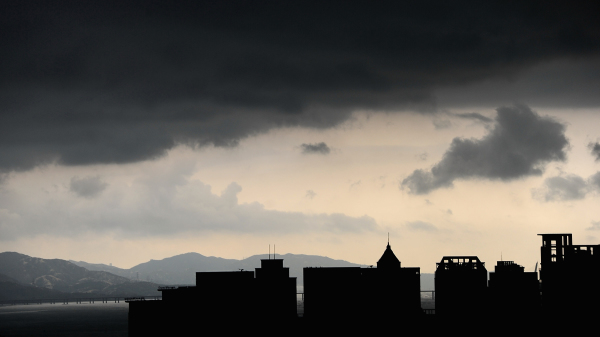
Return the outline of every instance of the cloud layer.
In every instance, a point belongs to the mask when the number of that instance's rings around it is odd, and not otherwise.
[[[330,149],[327,145],[326,143],[322,142],[318,143],[310,144],[303,143],[302,145],[301,143],[302,153],[307,154],[321,154],[325,155],[330,153]]]
[[[85,178],[74,177],[71,179],[70,186],[70,191],[81,197],[92,198],[97,196],[108,187],[108,183],[102,181],[100,177],[96,176],[97,177],[83,177]]]
[[[543,117],[532,111],[529,107],[521,105],[510,107],[504,107],[498,108],[495,123],[486,136],[481,139],[470,139],[454,138],[443,159],[429,170],[417,169],[400,183],[400,187],[408,189],[409,193],[416,194],[426,194],[438,188],[451,187],[455,179],[468,179],[479,178],[497,180],[510,180],[523,177],[542,174],[544,164],[550,161],[564,161],[566,157],[565,150],[569,144],[564,134],[565,126],[549,117]]]
[[[523,2],[501,3],[491,2],[381,3],[264,2],[130,1],[95,1],[77,2],[17,1],[6,3],[0,13],[2,61],[0,65],[0,173],[31,168],[51,161],[66,165],[133,162],[156,158],[178,144],[233,146],[246,137],[283,126],[329,128],[347,120],[353,111],[414,109],[420,111],[436,110],[435,89],[460,87],[488,79],[517,78],[523,70],[554,60],[597,60],[600,49],[596,3],[555,4]],[[556,97],[575,84],[562,81],[550,89],[534,83],[528,88],[535,94]],[[586,86],[593,87],[599,81],[594,77]],[[584,95],[595,98],[597,90]]]
[[[594,143],[590,143],[589,146],[590,149],[592,154],[595,158],[596,161],[600,161],[600,143],[596,142]]]
[[[542,197],[544,201],[565,201],[583,199],[586,195],[588,191],[588,187],[584,179],[576,175],[569,175],[564,177],[560,176],[552,177],[545,179],[544,186],[541,190],[537,190],[536,192],[538,197]]]
[[[141,176],[129,186],[113,182],[109,184],[96,177],[74,178],[62,189],[56,185],[54,190],[40,191],[39,187],[32,191],[0,189],[0,241],[44,235],[71,237],[87,234],[106,234],[122,238],[166,236],[212,232],[230,232],[240,234],[256,234],[332,233],[336,234],[369,232],[379,230],[376,220],[368,216],[353,217],[338,213],[305,214],[300,212],[289,212],[268,210],[260,203],[239,203],[237,196],[242,189],[238,184],[232,183],[219,195],[212,193],[210,186],[196,180],[190,180],[185,176],[171,172],[163,175]]]
[[[546,178],[542,187],[533,190],[532,193],[533,197],[547,202],[552,201],[566,201],[577,200],[585,198],[589,192],[600,191],[600,171],[584,180],[581,176],[572,174],[564,176],[558,176]]]

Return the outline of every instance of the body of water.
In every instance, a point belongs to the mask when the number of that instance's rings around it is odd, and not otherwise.
[[[0,337],[25,336],[122,336],[128,336],[128,303],[96,303],[92,304],[86,303],[77,304],[73,303],[67,304],[51,304],[9,305],[0,306]]]

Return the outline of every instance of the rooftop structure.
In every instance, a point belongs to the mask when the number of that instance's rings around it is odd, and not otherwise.
[[[422,314],[420,303],[420,268],[401,268],[401,263],[388,244],[382,256],[377,263],[377,268],[361,268],[357,267],[335,268],[304,268],[305,315],[306,319],[322,320],[338,318],[350,319],[353,317],[359,319],[370,319],[391,318],[396,320],[400,317],[412,317]]]
[[[552,316],[568,316],[573,314],[573,308],[578,308],[579,315],[596,312],[596,304],[600,298],[600,290],[597,285],[600,275],[600,245],[573,245],[572,234],[556,234],[537,234],[542,237],[540,278],[542,286],[542,305],[545,315]],[[584,296],[578,290],[586,291]]]
[[[483,308],[486,303],[485,299],[487,286],[487,271],[485,267],[485,263],[481,262],[477,256],[444,256],[440,262],[436,264],[435,279],[435,284],[436,296],[435,300],[436,310],[436,315],[448,317],[467,314],[474,315],[481,313]]]
[[[540,292],[537,272],[525,272],[524,267],[517,264],[512,261],[498,261],[494,272],[489,273],[489,288],[490,316],[499,318],[534,317],[540,310]]]

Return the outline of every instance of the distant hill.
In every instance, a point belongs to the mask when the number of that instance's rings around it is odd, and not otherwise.
[[[134,282],[127,278],[104,271],[92,271],[61,259],[45,259],[33,257],[13,252],[0,253],[0,281],[4,287],[0,294],[11,299],[24,298],[48,298],[53,297],[62,298],[68,294],[87,294],[99,296],[105,295],[114,296],[148,296],[161,295],[157,290],[158,285],[147,282]],[[16,296],[10,297],[9,287]]]
[[[267,254],[255,255],[242,260],[230,259],[202,255],[197,253],[186,253],[159,260],[151,260],[128,269],[124,269],[104,264],[93,264],[81,261],[67,261],[59,259],[42,259],[14,252],[0,253],[0,299],[53,298],[100,296],[155,296],[161,293],[157,291],[158,285],[195,285],[195,273],[211,271],[251,270],[260,267],[260,260],[270,258]],[[360,265],[342,260],[335,260],[324,256],[295,254],[285,254],[275,256],[284,260],[284,266],[290,268],[290,277],[296,277],[300,292],[303,284],[303,267],[359,267]],[[433,290],[433,274],[421,274],[421,290]]]
[[[435,274],[429,273],[422,273],[421,276],[421,290],[435,290],[434,282],[434,278]]]
[[[152,260],[135,266],[129,269],[123,269],[103,264],[92,264],[80,261],[71,261],[72,263],[90,270],[111,272],[112,273],[133,280],[138,280],[150,281],[161,284],[182,285],[186,284],[191,285],[195,284],[195,273],[201,271],[216,271],[237,270],[240,260],[226,259],[215,257],[207,257],[197,253],[186,253],[159,260]]]
[[[91,264],[84,262],[70,261],[89,270],[106,271],[132,279],[148,280],[162,284],[195,284],[195,273],[211,271],[250,270],[260,267],[260,259],[268,259],[268,254],[255,255],[242,260],[209,257],[196,253],[187,253],[159,260],[153,260],[140,264],[129,269],[123,269],[103,264]],[[324,256],[295,254],[286,254],[275,256],[284,260],[284,266],[290,268],[290,277],[296,277],[298,286],[303,286],[303,268],[308,267],[357,267],[361,265],[342,260],[335,260]]]
[[[128,270],[109,265],[101,264],[93,264],[81,261],[77,261],[69,260],[68,262],[72,263],[78,266],[86,268],[87,270],[94,271],[105,271],[113,274],[116,275],[124,277],[129,278],[129,277],[125,275],[121,275]]]
[[[42,299],[57,299],[64,298],[67,294],[62,292],[45,288],[41,288],[30,285],[23,284],[15,279],[0,273],[0,301],[5,300]]]
[[[105,271],[134,280],[150,280],[158,284],[195,285],[195,272],[221,271],[240,270],[238,269],[253,270],[260,266],[260,259],[268,259],[268,254],[255,255],[242,260],[230,259],[202,255],[197,253],[186,253],[159,260],[151,260],[128,269],[123,269],[103,264],[92,264],[80,261],[71,261],[72,263],[90,270]],[[341,260],[336,260],[326,257],[313,255],[291,254],[283,254],[276,257],[284,259],[284,266],[290,268],[290,277],[297,277],[297,285],[303,285],[302,271],[304,267],[356,267],[360,265]]]

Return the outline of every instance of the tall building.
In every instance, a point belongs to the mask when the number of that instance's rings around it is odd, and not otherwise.
[[[435,279],[435,304],[436,316],[442,317],[475,316],[485,312],[487,289],[487,271],[483,262],[481,262],[477,256],[444,256],[440,262],[436,264]]]
[[[359,319],[363,320],[392,318],[398,320],[407,317],[414,317],[422,314],[420,303],[420,268],[402,268],[400,262],[391,249],[389,242],[385,251],[377,263],[377,268],[362,268],[356,267],[334,268],[304,268],[304,317],[309,320],[319,320],[342,319],[346,320]]]
[[[287,320],[297,318],[297,290],[296,277],[289,277],[289,268],[283,267],[283,259],[262,259],[260,268],[255,269],[256,278],[255,283],[256,308],[252,308],[259,314],[263,314],[274,320]]]
[[[303,268],[304,292],[304,319],[309,320],[350,320],[362,317],[363,301],[362,268],[358,267],[320,267],[312,268]]]
[[[135,300],[129,301],[129,336],[166,335],[174,335],[187,333],[201,329],[220,329],[230,334],[240,332],[261,319],[273,327],[287,322],[297,317],[296,308],[296,278],[289,277],[289,268],[283,268],[283,259],[262,259],[260,267],[254,271],[196,272],[196,286],[172,287],[161,287],[162,300],[151,301]]]
[[[489,272],[489,282],[488,286],[489,294],[489,302],[490,316],[497,318],[520,318],[536,316],[539,312],[541,307],[540,288],[537,272],[525,272],[524,267],[514,263],[513,261],[498,261],[494,272]]]
[[[542,236],[540,277],[542,289],[542,306],[545,317],[585,316],[597,314],[597,304],[600,299],[600,290],[597,284],[600,276],[600,245],[573,245],[572,234],[537,234]]]

